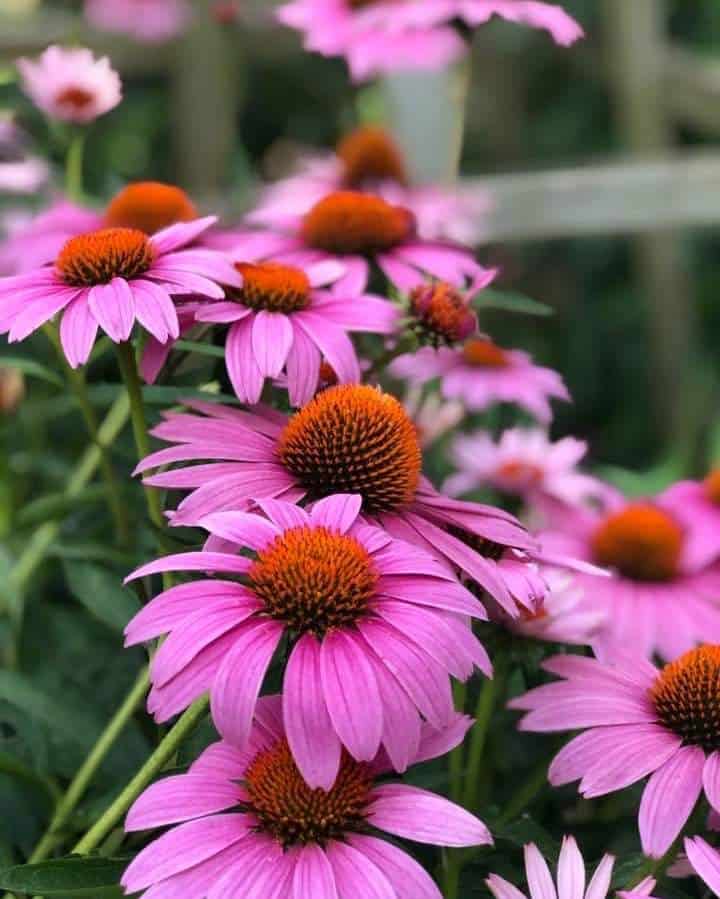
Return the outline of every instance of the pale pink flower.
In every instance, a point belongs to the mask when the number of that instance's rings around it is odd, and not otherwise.
[[[609,489],[603,504],[597,508],[561,506],[554,510],[547,506],[543,509],[548,519],[548,528],[539,536],[545,549],[593,562],[613,572],[613,578],[601,578],[591,573],[577,572],[577,584],[584,591],[589,607],[606,612],[606,625],[595,644],[602,649],[620,647],[650,656],[656,653],[668,661],[704,640],[720,641],[720,564],[715,563],[698,568],[688,555],[693,543],[691,530],[673,508],[657,500],[628,500]]]
[[[671,510],[685,526],[688,535],[686,556],[689,567],[694,569],[701,568],[717,560],[720,555],[720,468],[716,468],[702,481],[684,481],[674,484],[658,497],[658,503]]]
[[[520,406],[544,425],[552,420],[551,399],[570,400],[570,395],[560,375],[552,369],[536,365],[528,354],[519,350],[502,349],[486,336],[472,336],[461,347],[424,347],[415,353],[402,355],[393,361],[389,368],[390,373],[413,384],[421,384],[439,378],[441,393],[445,398],[461,400],[469,411],[480,412],[500,403],[510,403]]]
[[[221,511],[199,521],[212,536],[212,546],[224,549],[167,556],[139,568],[130,579],[165,571],[211,571],[246,575],[245,585],[214,579],[187,583],[164,592],[141,611],[125,629],[128,646],[170,633],[152,660],[148,710],[164,722],[209,689],[213,719],[221,735],[242,750],[249,738],[255,706],[271,661],[285,635],[293,640],[284,675],[283,724],[294,758],[308,784],[328,790],[337,778],[343,746],[358,761],[371,762],[383,744],[396,770],[404,771],[417,749],[423,716],[437,730],[449,725],[453,716],[450,676],[466,680],[477,666],[490,676],[490,660],[469,626],[469,617],[485,618],[484,608],[440,562],[410,544],[397,540],[360,518],[361,497],[337,494],[316,502],[309,511],[279,500],[259,500],[263,514]]]
[[[443,899],[427,872],[403,850],[371,833],[380,830],[405,840],[456,847],[492,844],[492,837],[483,823],[464,809],[435,794],[413,786],[384,780],[390,769],[383,754],[362,764],[344,754],[338,776],[327,792],[306,785],[288,749],[280,695],[260,699],[246,750],[240,751],[226,742],[213,743],[184,774],[167,777],[150,786],[131,807],[124,827],[131,832],[176,825],[137,854],[121,880],[127,893],[149,890],[143,896],[182,899],[193,897],[292,897],[296,899],[349,899],[362,896],[392,899]],[[438,734],[424,724],[411,764],[443,755],[461,742],[471,721],[456,715],[449,730]]]
[[[184,31],[190,19],[191,9],[188,0],[85,0],[85,15],[91,25],[98,30],[128,34],[139,41],[151,43],[167,41],[177,36]]]
[[[483,487],[491,487],[503,492],[521,497],[530,502],[540,494],[568,504],[577,505],[607,494],[607,487],[599,480],[577,470],[587,451],[587,443],[572,437],[565,437],[553,443],[545,430],[537,428],[512,428],[504,431],[497,441],[485,431],[458,435],[451,446],[450,457],[459,471],[446,480],[442,488],[452,496],[465,494]]]
[[[69,364],[75,368],[87,361],[100,327],[115,343],[128,340],[136,321],[162,343],[179,335],[179,321],[173,298],[177,295],[197,294],[219,298],[224,296],[224,285],[242,285],[241,277],[220,253],[187,247],[215,222],[214,216],[192,222],[173,225],[149,237],[135,228],[107,228],[70,238],[57,256],[54,265],[42,267],[30,272],[0,279],[0,333],[8,333],[10,342],[21,341],[61,312],[60,339]]]
[[[609,893],[615,858],[609,854],[604,854],[586,888],[585,862],[573,836],[564,836],[558,862],[555,884],[548,865],[537,846],[533,842],[524,846],[525,869],[530,899],[606,899]],[[492,873],[485,881],[495,899],[527,899],[527,895],[501,876]],[[632,899],[636,897],[649,897],[655,886],[655,880],[648,878],[631,891],[622,891],[617,894],[622,899]]]
[[[557,787],[580,779],[580,794],[589,799],[623,789],[650,775],[639,806],[639,829],[644,853],[654,858],[663,857],[682,830],[703,791],[713,809],[720,810],[720,721],[717,686],[720,675],[720,645],[705,645],[689,651],[659,670],[643,656],[617,653],[605,662],[572,655],[557,656],[543,663],[544,668],[564,680],[539,687],[510,701],[509,707],[528,711],[518,725],[524,731],[547,732],[585,729],[557,754],[549,769],[550,783]]]
[[[0,118],[0,194],[4,192],[25,194],[38,192],[48,181],[50,172],[47,162],[43,159],[29,155],[27,151],[27,140],[12,118]]]
[[[37,60],[19,59],[17,63],[24,91],[31,99],[50,119],[77,124],[87,124],[116,107],[123,98],[120,79],[107,57],[96,59],[90,50],[83,48],[65,48],[54,45],[47,48]]]
[[[686,857],[690,869],[687,873],[696,873],[704,882],[714,895],[720,896],[720,854],[716,848],[709,845],[703,838],[697,836],[693,838],[685,838],[684,843]]]
[[[457,427],[465,416],[465,411],[463,405],[456,401],[444,401],[436,391],[425,395],[420,387],[411,387],[404,396],[403,403],[417,430],[419,440],[422,447],[427,448]]]

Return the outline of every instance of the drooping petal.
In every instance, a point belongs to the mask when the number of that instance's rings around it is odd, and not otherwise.
[[[684,846],[688,859],[697,873],[708,886],[716,895],[720,896],[720,854],[701,837],[685,838]]]
[[[333,841],[328,844],[326,851],[333,870],[340,899],[388,899],[398,899],[390,882],[378,867],[360,851],[345,843]]]
[[[349,844],[363,854],[381,870],[391,883],[399,899],[443,899],[439,889],[424,868],[405,852],[388,842],[373,837],[357,834],[353,834],[348,837]]]
[[[260,398],[264,382],[264,376],[254,356],[252,336],[254,316],[250,316],[242,320],[234,323],[229,330],[226,342],[226,364],[229,376],[236,394],[241,401],[251,404],[256,404]]]
[[[93,287],[89,292],[88,302],[90,310],[100,326],[115,343],[125,341],[129,338],[135,319],[135,304],[132,290],[127,281],[119,277],[114,277],[110,283]]]
[[[125,830],[130,831],[148,830],[153,828],[181,822],[226,810],[237,804],[239,793],[237,786],[226,778],[218,779],[202,773],[189,773],[164,778],[148,787],[135,802],[128,812],[125,822]]]
[[[324,851],[317,845],[309,844],[298,851],[292,884],[292,899],[339,899],[333,869]]]
[[[63,314],[60,326],[60,340],[69,363],[74,368],[84,364],[88,359],[97,335],[98,325],[95,319],[90,312],[86,296],[81,296],[68,305]]]
[[[261,309],[255,316],[252,327],[252,345],[254,358],[263,376],[274,378],[278,376],[285,365],[290,350],[292,346],[294,330],[287,316],[279,313],[271,313]]]

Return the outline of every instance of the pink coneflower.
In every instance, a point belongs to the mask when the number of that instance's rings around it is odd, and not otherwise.
[[[352,292],[348,286],[342,287],[345,270],[343,265],[331,262],[302,266],[269,261],[257,262],[248,257],[234,266],[243,278],[243,288],[228,290],[224,300],[199,307],[196,317],[198,322],[231,324],[226,341],[226,365],[235,393],[243,403],[256,404],[259,400],[267,378],[276,378],[285,371],[291,406],[300,406],[309,401],[317,390],[323,358],[332,367],[337,383],[352,383],[361,380],[360,366],[349,332],[392,334],[398,321],[398,310],[392,303],[378,297]]]
[[[482,236],[481,219],[490,202],[485,192],[464,185],[462,190],[448,186],[412,184],[401,149],[384,129],[374,126],[362,126],[343,137],[332,154],[303,156],[298,165],[296,172],[266,188],[261,195],[257,206],[247,218],[250,224],[273,228],[282,228],[307,212],[324,197],[336,191],[350,189],[375,193],[392,205],[406,208],[414,214],[419,237],[429,240],[447,239],[469,245],[476,245]]]
[[[484,24],[494,16],[535,28],[547,30],[558,44],[568,46],[584,35],[581,27],[560,6],[535,0],[435,0],[431,3],[421,0],[295,0],[280,8],[278,16],[282,22],[301,31],[304,35],[306,48],[328,56],[345,55],[354,78],[362,79],[382,73],[412,68],[438,69],[467,52],[468,45],[454,27],[458,22],[472,29]]]
[[[442,488],[452,496],[458,496],[486,486],[531,501],[540,494],[564,503],[576,505],[607,494],[607,487],[598,479],[578,471],[577,467],[587,452],[587,443],[572,437],[565,437],[553,443],[545,430],[537,428],[515,428],[504,431],[497,442],[485,431],[456,436],[451,448],[451,458],[459,471],[448,478]]]
[[[190,5],[185,0],[109,0],[85,0],[85,14],[90,24],[98,30],[127,34],[142,42],[162,42],[174,38],[184,30],[190,19]]]
[[[509,702],[511,707],[528,711],[519,724],[521,730],[544,732],[590,729],[572,739],[552,761],[548,779],[555,787],[581,779],[579,790],[588,799],[622,789],[649,775],[639,807],[639,828],[644,853],[656,858],[665,854],[681,831],[703,790],[712,808],[720,809],[720,732],[717,684],[720,677],[720,645],[705,645],[689,651],[659,670],[640,655],[616,655],[611,663],[575,656],[558,656],[545,662],[543,667],[565,679],[561,682],[541,686]]]
[[[551,399],[571,400],[568,391],[560,375],[554,370],[536,365],[526,352],[504,349],[485,336],[470,337],[460,348],[441,347],[437,350],[427,346],[414,353],[398,357],[390,366],[391,374],[415,384],[422,384],[439,377],[441,383],[441,392],[447,399],[461,399],[468,409],[475,412],[483,411],[496,403],[510,403],[518,405],[545,425],[552,420]]]
[[[445,242],[424,240],[417,236],[415,219],[411,211],[403,207],[393,205],[378,195],[354,190],[342,190],[325,195],[310,210],[276,230],[238,233],[235,254],[238,258],[270,259],[304,267],[321,262],[332,261],[342,263],[346,271],[341,287],[356,293],[366,288],[370,274],[370,262],[375,263],[394,286],[403,291],[416,287],[423,275],[441,279],[461,288],[486,272],[475,260],[471,251],[464,246]]]
[[[70,238],[59,253],[53,266],[40,268],[32,272],[0,279],[0,332],[9,332],[10,342],[20,341],[61,311],[60,337],[68,362],[75,368],[87,361],[99,327],[115,342],[129,340],[135,320],[162,343],[178,335],[180,327],[172,296],[194,293],[216,298],[224,297],[224,290],[218,284],[241,285],[240,276],[223,256],[212,251],[185,248],[215,222],[214,216],[192,222],[174,225],[150,237],[135,228],[107,228]]]
[[[690,869],[698,875],[716,896],[720,896],[720,854],[717,849],[709,845],[703,838],[697,836],[693,838],[685,838],[684,843],[685,851]]]
[[[466,680],[478,666],[489,676],[492,670],[486,653],[471,631],[467,616],[485,617],[484,609],[440,562],[413,546],[397,540],[359,518],[362,497],[347,494],[327,497],[305,511],[290,503],[274,500],[258,501],[265,515],[220,511],[199,522],[220,544],[255,553],[251,559],[232,552],[200,552],[167,557],[141,567],[131,578],[169,570],[211,570],[246,574],[246,585],[210,579],[166,591],[133,619],[126,629],[128,645],[170,633],[152,661],[148,708],[163,722],[209,688],[214,722],[222,736],[242,750],[247,741],[256,704],[269,664],[284,637],[293,638],[284,679],[284,729],[300,771],[311,786],[329,789],[337,778],[343,746],[356,761],[371,762],[383,744],[397,770],[405,770],[418,746],[422,714],[437,730],[448,726],[453,715],[450,675]]]
[[[585,862],[573,836],[564,836],[557,866],[556,888],[547,862],[534,842],[524,846],[525,867],[530,899],[601,899],[606,899],[609,893],[615,858],[608,853],[603,856],[586,888]],[[526,899],[526,895],[501,876],[492,873],[485,881],[495,899]],[[616,894],[623,899],[645,896],[649,897],[656,884],[655,880],[648,878],[629,891],[621,891]]]
[[[690,568],[694,569],[701,568],[715,561],[720,555],[720,467],[710,472],[702,482],[684,481],[673,485],[658,497],[658,502],[672,511],[683,523],[687,532],[687,542],[686,557]]]
[[[511,618],[504,610],[491,600],[485,602],[490,617],[520,636],[534,640],[572,645],[588,646],[592,644],[605,623],[606,616],[604,611],[592,608],[585,600],[583,592],[578,586],[573,574],[541,565],[539,575],[548,589],[536,611],[522,610],[519,618]]]
[[[598,578],[591,573],[578,572],[577,583],[584,591],[591,608],[606,611],[607,625],[597,643],[600,648],[621,647],[650,656],[657,652],[664,660],[670,660],[703,640],[720,640],[720,565],[714,564],[699,569],[689,564],[688,549],[691,544],[691,533],[678,515],[657,500],[627,500],[609,490],[604,505],[595,509],[564,506],[551,516],[549,529],[542,534],[543,545],[553,550],[595,563],[614,572],[613,579]]]
[[[145,482],[155,486],[192,491],[172,515],[172,523],[192,525],[215,511],[250,508],[254,499],[281,498],[296,502],[346,492],[362,495],[363,511],[398,538],[421,545],[466,573],[514,615],[518,614],[515,601],[532,610],[543,587],[528,558],[539,547],[512,515],[492,507],[449,499],[439,494],[421,474],[422,457],[416,429],[400,403],[394,397],[368,385],[339,385],[324,390],[290,418],[264,408],[246,412],[213,404],[187,403],[197,414],[170,414],[152,433],[176,445],[148,456],[138,467],[139,472],[176,462],[208,462],[152,475]]]
[[[30,98],[50,119],[77,124],[87,124],[116,107],[123,97],[119,75],[113,70],[107,57],[96,59],[90,50],[83,48],[65,48],[54,45],[47,48],[36,61],[24,58],[18,60],[17,66],[21,75],[23,89]]]
[[[465,416],[465,410],[461,403],[454,401],[444,401],[438,393],[430,393],[425,396],[421,388],[414,387],[409,389],[403,400],[403,405],[415,425],[421,447],[426,448],[430,446],[457,427]]]
[[[129,894],[148,889],[147,897],[243,896],[292,897],[296,899],[351,899],[362,895],[388,899],[443,899],[437,887],[422,867],[402,849],[371,834],[375,830],[423,843],[459,847],[491,844],[492,837],[482,821],[448,800],[419,788],[395,782],[376,782],[390,771],[382,756],[360,764],[344,753],[338,775],[327,792],[305,784],[289,750],[282,714],[283,698],[274,695],[260,700],[246,751],[240,752],[227,742],[217,742],[204,751],[185,774],[165,778],[149,787],[131,807],[124,825],[129,832],[179,824],[143,849],[125,871],[121,884]],[[457,715],[450,730],[438,735],[425,725],[411,763],[432,759],[458,746],[472,721]]]

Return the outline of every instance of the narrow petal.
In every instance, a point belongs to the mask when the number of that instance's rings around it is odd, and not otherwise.
[[[132,289],[126,280],[116,277],[108,284],[96,286],[90,290],[88,302],[91,312],[100,326],[114,342],[123,342],[129,338],[135,319],[135,306]]]
[[[326,527],[344,534],[350,529],[357,519],[362,505],[362,497],[355,494],[336,494],[320,500],[313,504],[310,514],[313,525]]]
[[[319,846],[311,844],[301,848],[296,859],[292,884],[292,899],[339,899],[333,869],[325,853]]]
[[[258,697],[266,672],[283,632],[283,626],[278,622],[269,620],[261,623],[250,621],[236,636],[234,645],[221,664],[214,681],[211,692],[211,705],[214,721],[221,735],[239,748],[244,747],[250,734],[253,716]]]
[[[694,869],[715,895],[720,896],[720,854],[701,837],[685,838],[684,846],[688,859]]]
[[[306,334],[317,346],[335,372],[340,383],[356,383],[360,381],[361,377],[360,367],[353,344],[345,332],[338,327],[325,320],[321,315],[306,310],[296,314],[295,319]]]
[[[558,899],[583,899],[585,888],[585,871],[584,860],[573,836],[564,836],[558,863]]]
[[[161,343],[165,343],[169,338],[178,339],[180,327],[176,308],[168,292],[162,287],[152,282],[140,280],[133,283],[132,289],[135,302],[135,313],[140,324]]]
[[[257,515],[249,513],[228,511],[214,513],[200,520],[197,524],[216,536],[242,547],[248,547],[253,550],[260,551],[275,540],[281,533],[280,529],[271,522]]]
[[[233,324],[230,329],[226,341],[226,364],[229,376],[236,394],[241,401],[253,405],[259,401],[264,383],[264,376],[254,356],[252,336],[254,316],[250,316]]]
[[[441,846],[460,847],[492,844],[492,838],[487,828],[481,821],[461,807],[439,796],[421,789],[402,784],[384,784],[373,789],[367,811],[368,819],[373,825],[398,837]]]
[[[88,359],[97,335],[98,325],[95,319],[90,312],[86,296],[82,296],[75,299],[64,311],[60,326],[60,339],[67,359],[73,369],[83,365]]]
[[[254,358],[264,376],[274,378],[278,376],[284,367],[293,342],[293,328],[287,316],[277,313],[270,313],[262,309],[255,315],[252,327],[252,345]]]
[[[705,794],[713,809],[720,812],[720,752],[715,751],[706,760],[703,771],[703,785]]]
[[[585,899],[605,899],[608,894],[610,887],[615,859],[612,855],[605,854],[598,865],[588,886]]]
[[[284,680],[283,705],[283,715],[288,742],[297,766],[310,787],[330,790],[336,780],[340,765],[341,745],[332,724],[323,693],[320,660],[320,645],[312,634],[304,634],[294,648],[288,662]]]
[[[218,779],[201,773],[195,774],[189,773],[165,778],[153,784],[143,792],[130,809],[126,817],[125,826],[126,831],[139,831],[181,822],[219,812],[230,808],[238,803],[239,794],[238,787],[228,779]]]
[[[311,338],[300,327],[294,327],[294,339],[286,361],[286,370],[288,381],[289,400],[291,405],[297,408],[310,401],[317,390],[321,360],[321,353]]]
[[[252,563],[249,559],[225,553],[201,552],[187,552],[164,557],[140,567],[125,578],[126,583],[148,575],[172,571],[200,571],[207,572],[216,571],[245,574]]]
[[[349,844],[360,852],[381,870],[391,883],[399,899],[443,899],[440,891],[425,869],[408,854],[389,842],[365,835],[353,834],[348,837]]]
[[[397,895],[390,882],[378,867],[360,851],[347,844],[333,841],[328,844],[326,851],[334,873],[338,893],[341,899],[397,899]]]
[[[554,882],[546,861],[535,844],[531,843],[525,846],[524,852],[526,872],[531,899],[558,899]]]
[[[705,756],[702,748],[686,745],[650,777],[642,796],[639,812],[639,826],[643,852],[654,858],[660,858],[666,853],[682,829],[694,807],[701,791]]]
[[[495,899],[527,899],[527,897],[516,887],[500,876],[495,874],[490,874],[485,883]]]

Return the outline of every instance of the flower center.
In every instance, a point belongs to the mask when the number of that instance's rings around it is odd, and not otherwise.
[[[683,546],[683,531],[669,514],[649,503],[636,503],[627,506],[622,510],[607,517],[598,528],[592,538],[592,546],[595,560],[598,564],[614,568],[627,578],[642,581],[669,581],[677,574],[679,561]]]
[[[377,196],[351,191],[340,191],[328,195],[317,203],[304,217],[301,227],[301,235],[306,244],[310,247],[334,254],[370,255],[389,250],[405,241],[412,234],[414,226],[412,214],[406,209],[391,205]]]
[[[510,361],[507,353],[488,338],[478,337],[467,341],[464,345],[462,351],[463,357],[466,363],[474,367],[500,368],[508,366]]]
[[[685,653],[662,669],[651,689],[650,694],[658,716],[664,725],[682,737],[686,744],[697,745],[711,752],[720,749],[720,645],[704,645]]]
[[[497,471],[497,476],[503,480],[515,484],[520,487],[536,486],[542,482],[544,478],[544,470],[539,466],[519,460],[515,461],[510,460],[500,465]]]
[[[298,527],[286,531],[260,552],[249,572],[249,579],[253,590],[264,603],[267,614],[281,620],[297,633],[312,632],[321,639],[329,629],[351,625],[365,613],[375,589],[377,574],[366,550],[354,537],[333,532],[325,527]]]
[[[411,311],[416,319],[416,330],[434,345],[451,344],[467,337],[476,329],[476,319],[466,299],[451,285],[441,282],[437,284],[417,287],[410,294]]]
[[[65,283],[72,286],[91,286],[108,283],[115,277],[129,279],[139,276],[148,270],[153,262],[154,250],[146,235],[139,230],[124,228],[108,228],[72,238],[65,243],[55,263],[58,274]]]
[[[155,182],[137,182],[127,186],[110,201],[105,212],[105,224],[109,227],[133,228],[148,234],[152,234],[175,223],[191,221],[197,217],[197,210],[185,192],[176,186]]]
[[[704,482],[704,487],[706,495],[713,504],[720,505],[720,468],[716,468],[707,476]]]
[[[401,404],[393,397],[369,385],[337,385],[318,394],[291,418],[280,437],[278,452],[284,465],[313,496],[323,496],[339,493],[356,493],[362,495],[365,511],[372,513],[394,510],[413,501],[419,481],[422,460],[416,430]]]
[[[343,183],[348,187],[355,188],[374,181],[391,180],[404,184],[407,180],[403,158],[399,148],[385,130],[379,127],[367,126],[358,128],[340,141],[336,151],[344,167]]]
[[[230,297],[255,310],[265,310],[271,312],[291,313],[305,308],[310,304],[311,284],[305,272],[298,268],[268,262],[259,264],[239,263],[234,266],[243,277],[243,287],[230,293]]]
[[[84,88],[75,86],[69,86],[62,90],[56,97],[56,103],[62,105],[69,106],[78,111],[82,110],[92,103],[94,99],[94,95]]]
[[[366,765],[356,762],[344,751],[338,776],[332,788],[327,792],[321,789],[312,789],[305,783],[292,757],[287,741],[283,739],[271,748],[258,754],[247,769],[244,780],[250,800],[250,810],[259,820],[261,829],[269,833],[286,848],[298,844],[318,843],[324,845],[327,841],[342,838],[349,831],[365,830],[365,812],[373,779]]]

